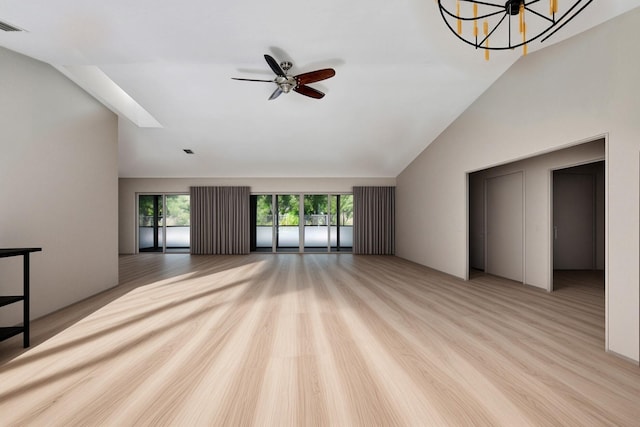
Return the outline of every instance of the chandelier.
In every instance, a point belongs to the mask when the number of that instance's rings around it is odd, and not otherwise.
[[[441,15],[447,26],[460,40],[479,49],[485,49],[485,59],[489,61],[489,50],[506,50],[522,47],[523,56],[527,54],[527,44],[539,39],[543,42],[553,35],[589,5],[593,0],[575,0],[571,6],[564,9],[559,9],[559,0],[507,0],[503,4],[503,0],[437,0]]]

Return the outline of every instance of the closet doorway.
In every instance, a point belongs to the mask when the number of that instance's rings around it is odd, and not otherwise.
[[[568,286],[577,281],[590,283],[594,286],[604,288],[605,218],[605,169],[604,160],[582,165],[552,171],[552,201],[553,223],[552,235],[553,247],[553,270],[552,291]]]
[[[484,273],[500,276],[550,291],[554,291],[554,275],[579,272],[583,275],[597,276],[600,288],[604,290],[605,227],[605,139],[601,138],[563,149],[469,173],[468,178],[468,273],[470,279]],[[575,226],[590,231],[574,232]]]

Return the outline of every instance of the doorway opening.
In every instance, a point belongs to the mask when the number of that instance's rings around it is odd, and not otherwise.
[[[590,163],[551,171],[552,177],[552,216],[553,220],[552,231],[552,258],[553,268],[551,290],[558,290],[579,283],[598,292],[604,292],[605,271],[605,165],[604,161]]]

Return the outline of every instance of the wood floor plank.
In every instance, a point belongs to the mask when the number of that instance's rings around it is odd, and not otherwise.
[[[640,367],[604,352],[604,284],[600,272],[557,272],[552,294],[477,272],[467,282],[395,257],[324,254],[253,254],[246,256],[191,256],[187,254],[142,254],[120,257],[120,286],[32,322],[32,348],[20,349],[20,336],[0,343],[0,425],[68,426],[191,425],[321,426],[326,425],[601,425],[637,426],[640,419]]]

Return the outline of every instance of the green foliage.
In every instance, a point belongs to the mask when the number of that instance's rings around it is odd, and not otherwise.
[[[157,199],[158,201],[158,217],[161,218],[162,216],[162,200],[161,196],[155,195],[140,195],[138,199],[139,215],[139,226],[154,226],[155,216],[155,205]]]
[[[277,195],[277,200],[279,219],[279,225],[285,226],[289,225],[291,226],[295,226],[299,225],[299,195]]]
[[[189,195],[168,195],[165,197],[166,203],[166,216],[167,226],[190,226],[190,204]],[[338,195],[330,195],[330,204],[328,195],[304,195],[304,215],[329,215],[331,225],[336,225],[337,215]],[[299,195],[293,194],[277,195],[279,224],[283,226],[299,226]],[[162,195],[140,195],[138,200],[139,212],[139,226],[154,226],[154,206],[157,200],[159,225],[162,225],[163,212]],[[256,199],[257,207],[257,226],[273,226],[272,195],[258,195]],[[353,195],[340,195],[340,225],[353,226]]]
[[[257,211],[256,216],[256,226],[272,226],[273,224],[272,199],[272,195],[258,195],[256,198],[256,205]]]
[[[340,195],[340,216],[341,214],[340,223],[342,225],[346,225],[353,226],[353,195]]]
[[[305,218],[310,216],[325,215],[329,214],[330,222],[331,225],[336,225],[337,220],[338,196],[333,194],[330,198],[326,195],[305,195],[303,201]],[[277,199],[279,219],[279,224],[283,226],[295,226],[299,225],[299,195],[278,195]],[[257,197],[257,211],[258,225],[272,225],[271,199],[271,195],[262,195]],[[340,225],[353,226],[353,195],[340,195]]]
[[[328,214],[328,199],[326,195],[304,195],[304,211],[305,215],[318,214]]]
[[[190,195],[166,195],[166,226],[189,226],[190,222]],[[138,199],[139,215],[139,226],[154,226],[156,216],[154,211],[157,203],[157,209],[158,225],[162,226],[163,212],[163,199],[161,195],[140,195]]]
[[[167,226],[190,226],[190,195],[166,195]]]

